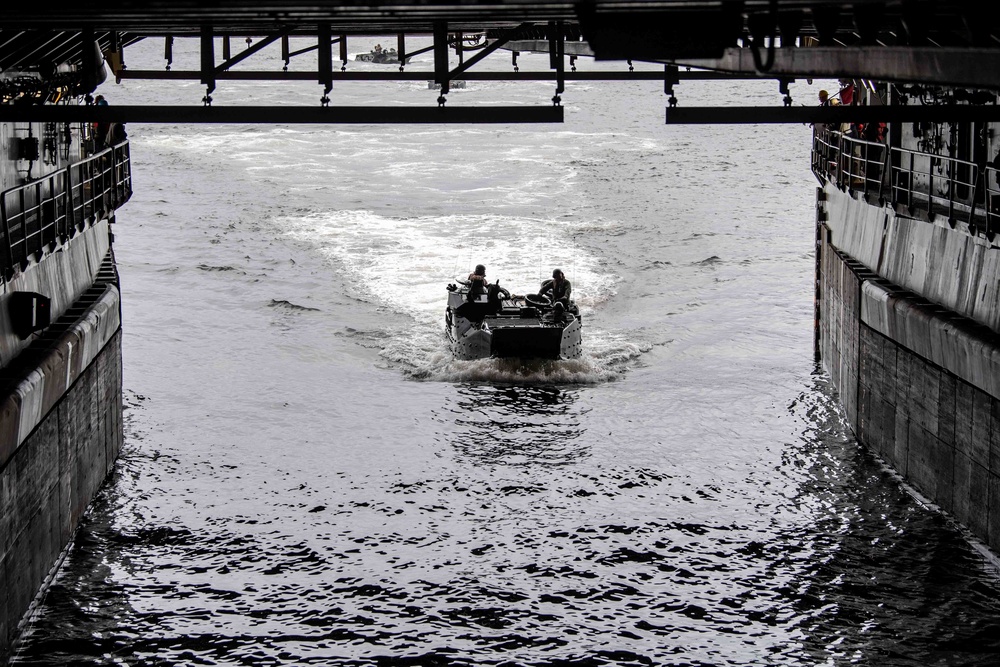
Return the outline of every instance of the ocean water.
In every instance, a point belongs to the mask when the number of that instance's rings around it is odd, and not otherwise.
[[[135,196],[119,213],[113,232],[123,288],[125,449],[17,649],[15,665],[440,665],[555,666],[625,665],[995,665],[1000,663],[1000,577],[995,562],[946,517],[916,499],[853,438],[813,347],[814,191],[807,126],[666,126],[662,84],[624,81],[567,84],[565,124],[520,126],[131,126]],[[567,273],[584,316],[584,356],[568,362],[455,361],[444,337],[445,286],[478,263],[515,293],[531,290],[557,266]],[[682,105],[781,104],[776,82],[686,82],[675,90]],[[422,82],[336,84],[331,104],[433,105],[438,94]],[[319,104],[320,85],[220,82],[214,104]],[[450,94],[448,104],[550,104],[552,83],[474,82]],[[100,89],[112,104],[200,104],[200,84],[129,81]],[[131,69],[162,68],[162,43],[145,41],[125,51]],[[197,68],[195,44],[177,43],[173,69]],[[797,103],[812,104],[821,82],[792,84]],[[521,70],[545,69],[548,57],[522,54]],[[485,60],[485,69],[510,69],[509,53]],[[580,69],[627,69],[627,64],[579,61]],[[265,48],[266,66],[280,69],[277,54]],[[366,51],[375,41],[358,39],[351,50]],[[430,69],[419,57],[408,69]]]

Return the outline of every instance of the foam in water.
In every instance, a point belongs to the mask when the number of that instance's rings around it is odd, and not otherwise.
[[[417,379],[462,381],[587,383],[609,381],[644,350],[637,344],[625,341],[623,335],[604,331],[591,323],[587,310],[613,296],[617,277],[604,268],[602,261],[571,241],[576,227],[592,227],[592,222],[501,216],[466,215],[391,217],[364,210],[324,212],[274,221],[292,237],[316,245],[361,299],[413,321],[388,339],[381,356]],[[472,361],[453,360],[443,330],[447,284],[468,275],[478,262],[487,265],[487,276],[515,293],[534,292],[555,266],[563,268],[574,285],[574,298],[583,309],[585,325],[585,356],[577,360],[534,362],[496,359]],[[400,327],[400,319],[392,318],[392,327]]]

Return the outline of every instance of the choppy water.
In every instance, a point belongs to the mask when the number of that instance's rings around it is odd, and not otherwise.
[[[807,127],[665,127],[663,93],[656,83],[569,84],[562,126],[405,127],[133,126],[134,195],[114,229],[124,295],[126,446],[112,478],[98,498],[16,657],[24,665],[841,665],[994,665],[1000,663],[1000,580],[996,570],[945,518],[915,501],[853,440],[813,351],[814,198]],[[573,282],[586,321],[583,359],[531,365],[451,360],[443,333],[444,285],[480,262],[514,292],[530,290],[557,264]],[[779,104],[776,83],[684,83],[677,91],[682,104]],[[422,83],[337,85],[332,103],[433,104],[437,94]],[[222,83],[215,103],[318,103],[321,87]],[[471,83],[448,103],[549,103],[551,84]],[[129,82],[102,90],[112,103],[200,102],[201,87]],[[130,67],[158,67],[159,43],[127,51]],[[179,47],[174,69],[195,66],[195,55]],[[523,55],[521,69],[545,68],[546,57]],[[791,91],[809,104],[815,89],[800,82]]]

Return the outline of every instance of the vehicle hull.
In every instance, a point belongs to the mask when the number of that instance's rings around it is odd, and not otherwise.
[[[485,295],[472,302],[468,301],[468,290],[460,288],[450,292],[445,316],[446,332],[456,358],[462,360],[494,358],[549,359],[555,360],[580,358],[582,352],[582,321],[579,316],[570,314],[558,317],[527,304],[521,296],[502,299],[491,307]]]

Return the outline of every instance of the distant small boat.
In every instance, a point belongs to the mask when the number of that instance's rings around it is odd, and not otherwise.
[[[466,82],[463,78],[458,80],[453,80],[449,82],[449,89],[466,89]],[[428,89],[438,89],[442,85],[432,80],[428,82]]]
[[[381,50],[377,51],[373,50],[368,53],[363,53],[355,55],[355,61],[366,62],[371,62],[377,64],[399,64],[399,57],[396,49],[390,49],[386,50]],[[404,64],[408,64],[410,59],[406,58]]]
[[[446,332],[456,358],[466,360],[489,358],[556,359],[580,358],[582,351],[582,319],[578,312],[563,311],[561,303],[553,306],[547,297],[533,295],[515,296],[497,285],[489,285],[487,293],[470,298],[468,281],[458,280],[456,284],[448,284],[448,303],[445,316]]]

